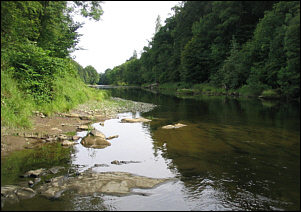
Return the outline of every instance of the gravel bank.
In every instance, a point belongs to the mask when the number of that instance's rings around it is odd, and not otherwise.
[[[147,112],[157,107],[157,105],[129,100],[122,99],[117,97],[110,97],[112,98],[102,101],[90,101],[80,105],[73,110],[72,111],[72,112],[80,114],[86,114],[95,115],[95,114],[99,115],[103,115],[107,117],[107,118],[111,118],[115,116],[119,113],[128,112],[136,112],[134,111],[143,112]]]

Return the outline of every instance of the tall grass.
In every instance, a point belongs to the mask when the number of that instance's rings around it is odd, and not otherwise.
[[[31,95],[26,93],[18,86],[22,83],[13,77],[14,68],[10,68],[10,70],[1,71],[1,126],[5,126],[11,128],[31,128],[32,124],[29,117],[34,114],[31,112],[37,110],[49,116],[56,112],[64,112],[70,110],[79,104],[89,100],[96,100],[100,101],[109,97],[109,93],[106,91],[88,87],[81,80],[77,74],[76,70],[71,66],[69,71],[63,72],[57,75],[54,80],[53,95],[53,99],[49,102],[42,102],[42,103],[35,101]]]
[[[47,115],[50,115],[55,112],[62,112],[69,111],[76,106],[85,102],[89,100],[96,100],[101,101],[109,97],[109,93],[103,90],[95,89],[96,88],[91,88],[84,84],[80,78],[76,74],[72,75],[66,73],[62,75],[57,76],[54,82],[54,87],[55,95],[53,100],[49,104],[45,103],[38,107],[40,111]]]
[[[27,95],[17,87],[18,82],[13,78],[11,72],[14,69],[12,67],[12,70],[4,72],[1,71],[1,126],[18,127],[31,127],[32,125],[28,117],[32,114],[32,110],[35,108],[35,104],[32,98],[28,95]]]

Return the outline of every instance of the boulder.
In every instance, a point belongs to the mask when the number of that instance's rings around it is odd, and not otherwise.
[[[132,123],[145,122],[149,122],[153,120],[142,118],[133,118],[135,119],[129,118],[124,118],[120,121],[123,123]]]
[[[21,175],[20,176],[20,177],[24,177],[24,178],[28,177],[32,177],[36,178],[45,173],[45,169],[43,168],[39,168],[41,169],[33,170],[29,171]]]
[[[86,147],[91,148],[89,147],[94,148],[101,149],[111,145],[111,143],[105,139],[101,137],[93,136],[89,134],[89,135],[83,138],[81,142],[82,145]]]
[[[93,136],[99,137],[105,139],[106,139],[106,136],[100,131],[96,129],[94,129],[90,131],[92,132],[88,133]]]

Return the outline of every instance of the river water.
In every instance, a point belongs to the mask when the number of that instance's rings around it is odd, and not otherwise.
[[[151,189],[134,189],[132,195],[117,195],[97,194],[86,196],[79,196],[66,193],[56,200],[48,200],[38,196],[22,202],[22,208],[15,208],[8,206],[2,209],[9,210],[121,210],[219,210],[300,210],[300,103],[294,102],[264,101],[259,99],[237,98],[221,96],[202,96],[195,98],[179,98],[173,95],[155,93],[138,89],[111,89],[112,96],[137,101],[151,103],[158,105],[155,109],[146,113],[135,112],[119,114],[118,118],[104,121],[104,127],[98,123],[92,124],[95,128],[103,132],[106,136],[119,135],[119,137],[110,141],[112,145],[103,149],[96,149],[86,148],[79,144],[75,146],[76,150],[72,160],[73,165],[81,167],[79,171],[91,168],[96,172],[117,171],[128,172],[139,175],[156,178],[176,178]],[[120,120],[126,117],[152,117],[153,121],[146,123],[121,123]],[[181,123],[188,126],[176,129],[162,129],[163,125]],[[141,163],[135,163],[119,165],[111,164],[112,160],[141,161]],[[109,167],[94,167],[94,164],[109,164]],[[78,135],[84,136],[86,132],[79,132]]]

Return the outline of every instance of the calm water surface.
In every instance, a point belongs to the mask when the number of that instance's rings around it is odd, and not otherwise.
[[[31,199],[22,201],[22,206],[6,206],[1,210],[154,210],[300,210],[300,104],[292,102],[288,103],[261,101],[257,99],[218,97],[179,98],[171,95],[157,94],[137,89],[112,89],[112,96],[160,105],[148,113],[120,113],[118,118],[105,121],[104,127],[95,122],[94,127],[102,131],[106,136],[119,135],[119,137],[110,141],[112,145],[104,149],[96,149],[86,148],[79,144],[75,146],[76,150],[71,163],[81,165],[80,171],[90,168],[97,164],[109,164],[109,167],[94,167],[93,171],[122,171],[149,177],[160,178],[176,178],[177,180],[167,182],[152,189],[134,189],[132,195],[115,195],[97,194],[86,196],[79,196],[65,193],[57,200],[50,201],[38,196]],[[119,123],[123,117],[151,117],[155,118],[151,123]],[[118,165],[110,164],[114,160],[128,160],[141,161],[141,163]],[[162,129],[163,125],[181,123],[188,126],[170,130]],[[83,136],[87,132],[82,132],[78,134]]]

